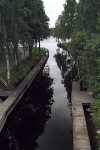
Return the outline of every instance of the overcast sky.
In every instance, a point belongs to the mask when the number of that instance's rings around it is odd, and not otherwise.
[[[50,27],[54,27],[56,21],[58,17],[61,13],[63,9],[63,5],[65,2],[65,0],[42,0],[44,1],[44,5],[46,13],[50,19]]]
[[[43,0],[46,13],[50,19],[50,27],[54,27],[55,25],[55,23],[58,17],[61,13],[63,10],[63,5],[65,2],[65,0]],[[77,2],[80,0],[76,0]]]

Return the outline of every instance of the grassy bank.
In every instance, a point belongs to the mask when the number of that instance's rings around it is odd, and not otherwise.
[[[26,76],[31,70],[40,60],[43,55],[45,55],[47,50],[43,48],[40,49],[42,50],[36,49],[34,47],[31,59],[28,57],[20,62],[20,64],[17,64],[19,65],[13,67],[11,70],[11,72],[10,81],[7,88],[10,89],[12,89],[16,87]],[[6,72],[2,73],[1,75],[5,81],[7,81]]]
[[[93,112],[93,117],[92,117],[94,125],[95,125],[96,134],[97,146],[97,150],[100,150],[100,99],[96,99],[92,105],[91,108],[92,114]]]

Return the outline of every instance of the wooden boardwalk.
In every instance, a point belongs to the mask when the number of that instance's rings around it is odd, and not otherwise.
[[[88,92],[84,92],[80,91],[79,87],[79,83],[77,82],[73,82],[73,86],[72,99],[72,109],[73,125],[73,150],[91,150],[90,142],[88,134],[87,126],[86,123],[85,116],[83,108],[83,104],[90,103],[92,102],[92,97]]]
[[[6,97],[10,96],[13,92],[13,89],[12,91],[0,89],[0,97]]]
[[[14,91],[4,102],[0,103],[0,132],[1,132],[7,119],[7,118],[10,114],[17,104],[21,99],[25,93],[31,85],[34,80],[41,70],[43,70],[45,64],[49,56],[48,52],[47,55],[42,57],[42,59],[40,61],[33,69],[28,75],[22,82]]]

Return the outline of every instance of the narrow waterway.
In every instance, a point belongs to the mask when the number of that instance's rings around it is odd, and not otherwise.
[[[54,93],[53,95],[54,103],[52,107],[51,114],[51,119],[49,120],[47,125],[45,129],[45,134],[44,134],[40,137],[38,141],[39,141],[39,145],[41,145],[40,150],[64,150],[69,149],[67,150],[72,150],[72,133],[71,114],[71,110],[68,103],[66,90],[65,90],[64,86],[61,81],[62,81],[62,78],[60,69],[59,69],[55,60],[54,55],[56,54],[57,44],[55,39],[53,38],[51,38],[47,40],[43,42],[42,41],[42,46],[47,48],[48,50],[49,48],[49,55],[50,53],[49,59],[47,63],[50,69],[50,77],[54,79],[53,85]]]
[[[68,102],[67,98],[67,94],[63,84],[62,83],[62,78],[60,69],[59,69],[55,60],[54,55],[56,54],[57,44],[55,38],[51,38],[46,40],[41,43],[43,47],[45,47],[50,50],[49,51],[50,54],[49,59],[46,65],[48,66],[49,74],[45,72],[44,73],[39,75],[21,101],[9,117],[5,126],[1,134],[0,135],[0,148],[3,150],[64,150],[69,149],[67,150],[72,150],[72,128],[71,109]]]

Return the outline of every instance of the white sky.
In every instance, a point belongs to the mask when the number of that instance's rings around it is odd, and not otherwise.
[[[50,19],[50,27],[54,27],[55,25],[55,23],[58,17],[61,13],[63,10],[63,5],[65,2],[65,0],[43,0],[46,13]],[[80,0],[76,0],[77,2]]]
[[[56,21],[58,17],[61,13],[63,9],[63,5],[65,2],[65,0],[43,0],[46,13],[50,19],[50,27],[54,27]]]

